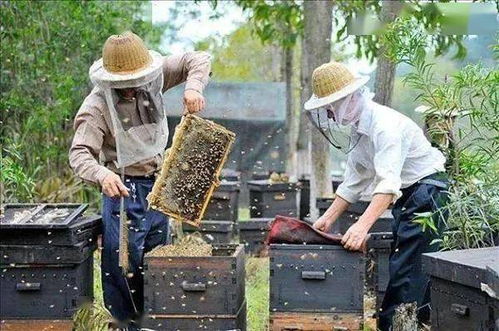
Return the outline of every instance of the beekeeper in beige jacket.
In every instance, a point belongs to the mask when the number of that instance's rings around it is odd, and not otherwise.
[[[195,113],[205,108],[205,100],[202,93],[209,80],[210,68],[210,56],[204,52],[191,52],[165,57],[154,51],[148,50],[141,39],[131,32],[108,37],[103,47],[102,58],[92,65],[89,72],[94,88],[84,101],[77,114],[74,123],[75,133],[69,155],[70,165],[77,175],[86,181],[99,185],[103,193],[103,227],[102,280],[105,304],[119,324],[131,330],[136,329],[143,309],[143,283],[142,270],[143,254],[157,245],[166,243],[168,231],[168,219],[162,214],[148,209],[146,197],[152,188],[154,177],[160,166],[168,138],[168,129],[162,94],[169,89],[185,81],[183,101],[186,112]],[[126,278],[118,265],[118,247],[120,197],[126,197],[125,202],[126,215],[129,221],[129,246],[130,272]]]

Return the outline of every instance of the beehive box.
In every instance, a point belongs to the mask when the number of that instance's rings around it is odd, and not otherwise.
[[[93,300],[93,256],[89,255],[83,263],[75,264],[17,264],[1,265],[0,282],[0,319],[4,320],[29,319],[61,319],[70,318],[82,304]]]
[[[191,315],[151,315],[145,321],[143,326],[152,330],[159,331],[180,331],[203,330],[234,330],[246,331],[246,302],[244,302],[239,309],[238,314],[231,314],[219,315],[215,314],[209,315],[198,315],[194,317]]]
[[[146,313],[152,316],[161,316],[166,319],[182,316],[191,319],[193,324],[198,319],[208,315],[237,315],[245,299],[245,280],[244,249],[243,245],[227,244],[213,244],[213,256],[191,257],[182,256],[158,257],[146,255],[144,259],[144,308]]]
[[[97,240],[90,242],[83,242],[76,245],[70,246],[33,245],[0,245],[0,265],[19,264],[79,264],[84,262],[97,248]]]
[[[353,204],[350,204],[348,208],[336,221],[333,225],[330,232],[335,233],[345,233],[351,225],[353,225],[364,212],[370,203],[362,200]],[[383,213],[370,230],[369,232],[387,232],[392,231],[392,223],[393,217],[390,210],[388,210]],[[334,199],[332,198],[317,198],[317,207],[319,210],[319,215],[323,215],[325,212],[331,205]]]
[[[220,125],[193,115],[186,115],[177,127],[173,138],[172,145],[165,158],[160,175],[156,181],[151,192],[148,197],[150,207],[166,214],[178,220],[198,226],[201,221],[212,194],[219,182],[219,176],[236,135]]]
[[[366,279],[368,280],[367,284],[369,289],[374,291],[376,298],[376,311],[379,311],[389,280],[389,258],[391,249],[391,245],[393,241],[393,234],[390,232],[382,232],[380,233],[371,233],[368,243],[367,242],[368,248],[367,275]]]
[[[499,246],[490,248],[470,249],[423,254],[423,269],[431,278],[431,306],[432,310],[431,317],[432,330],[493,330],[498,327],[497,323],[499,318]]]
[[[245,245],[245,249],[247,254],[255,255],[259,255],[265,247],[264,243],[269,231],[269,226],[273,219],[271,218],[255,218],[247,220],[241,220],[238,222],[239,238],[240,242]]]
[[[231,243],[233,239],[234,229],[234,223],[231,221],[207,221],[203,220],[201,223],[199,228],[193,226],[189,224],[184,224],[183,229],[185,233],[199,232],[204,240],[208,243]]]
[[[250,218],[272,218],[278,215],[294,217],[298,216],[298,196],[299,188],[297,183],[272,183],[267,180],[254,180],[248,181],[248,185],[250,198]]]
[[[361,253],[348,251],[339,246],[329,245],[295,245],[273,244],[270,247],[270,312],[344,313],[363,314],[363,300],[365,260]]]
[[[363,318],[363,314],[354,314],[348,313],[344,314],[338,313],[301,313],[279,312],[272,312],[270,315],[269,331],[287,331],[296,330],[319,331],[324,331],[328,330],[335,331],[345,330],[352,331],[362,330]]]
[[[240,182],[241,178],[241,172],[231,169],[227,168],[223,168],[221,172],[221,180],[224,180],[228,182]]]
[[[0,233],[0,243],[3,245],[40,245],[63,246],[70,246],[79,244],[83,242],[88,242],[95,241],[102,232],[102,216],[94,215],[92,216],[80,216],[72,222],[63,227],[53,228],[30,228],[21,226],[6,228],[1,228]]]
[[[204,216],[204,220],[215,220],[236,222],[238,218],[238,209],[240,186],[240,182],[222,180],[220,184],[213,193],[210,200]]]

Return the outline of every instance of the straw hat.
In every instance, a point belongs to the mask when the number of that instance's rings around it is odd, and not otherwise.
[[[106,41],[103,47],[102,54],[102,58],[95,62],[91,67],[89,72],[92,82],[99,84],[111,85],[113,87],[134,87],[134,84],[142,85],[150,81],[158,75],[161,71],[163,61],[163,57],[159,53],[147,49],[141,38],[131,32],[128,31],[122,34],[110,36]]]
[[[315,69],[312,75],[312,83],[313,95],[304,105],[305,110],[310,110],[322,107],[328,104],[338,100],[352,93],[367,83],[369,76],[363,76],[355,77],[346,66],[341,63],[335,62],[330,62],[325,64],[324,64]]]

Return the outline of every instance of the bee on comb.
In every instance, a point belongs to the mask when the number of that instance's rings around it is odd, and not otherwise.
[[[186,115],[176,129],[173,138],[171,148],[166,152],[160,175],[156,180],[152,190],[147,199],[151,208],[159,211],[177,220],[191,224],[198,227],[214,190],[219,184],[219,176],[235,138],[235,134],[222,126],[211,121],[192,115]]]

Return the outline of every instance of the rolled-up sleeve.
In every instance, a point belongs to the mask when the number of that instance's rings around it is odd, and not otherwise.
[[[69,162],[71,167],[77,176],[91,183],[100,184],[105,177],[113,172],[97,162],[101,149],[103,143],[104,131],[100,123],[90,111],[80,110],[75,119],[74,125],[75,133],[69,153]]]
[[[164,84],[163,91],[182,83],[186,81],[185,90],[194,90],[200,93],[202,93],[209,81],[211,66],[211,58],[210,54],[200,51],[195,52],[189,52],[179,55],[174,55],[165,57],[163,66],[164,78]]]
[[[397,130],[396,132],[381,131],[376,134],[373,138],[375,152],[374,159],[374,166],[376,174],[375,181],[375,187],[372,194],[393,194],[395,202],[402,194],[400,189],[402,184],[401,173],[404,162],[407,156],[410,144],[410,141],[404,137],[404,134]]]
[[[350,203],[354,203],[358,201],[361,197],[362,193],[370,183],[371,179],[369,175],[365,170],[361,164],[353,160],[355,158],[351,155],[349,155],[346,167],[344,176],[344,180],[338,187],[335,193],[342,198]]]

